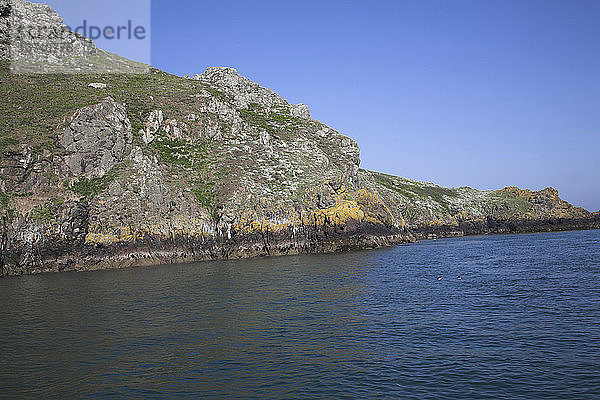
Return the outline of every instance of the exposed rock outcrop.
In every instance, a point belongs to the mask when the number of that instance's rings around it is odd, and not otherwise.
[[[133,139],[131,124],[127,117],[125,108],[122,104],[118,104],[110,97],[99,104],[94,106],[86,107],[77,111],[69,125],[59,137],[60,146],[69,154],[63,157],[70,173],[76,176],[84,175],[88,178],[101,178],[123,160],[128,151]]]

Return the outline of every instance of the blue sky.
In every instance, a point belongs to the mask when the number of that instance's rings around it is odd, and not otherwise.
[[[200,73],[208,66],[230,66],[251,79],[278,92],[291,102],[309,104],[312,116],[356,140],[361,148],[362,167],[452,187],[469,186],[481,189],[495,189],[513,185],[537,190],[551,185],[559,189],[564,199],[594,211],[600,210],[600,156],[600,1],[507,0],[340,1],[240,1],[152,0],[152,65],[176,75]]]

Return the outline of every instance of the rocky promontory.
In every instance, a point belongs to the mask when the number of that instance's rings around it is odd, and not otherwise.
[[[289,103],[271,90],[245,78],[231,68],[209,68],[204,74],[181,78],[104,53],[83,37],[55,57],[4,36],[0,80],[3,95],[0,104],[0,274],[11,275],[70,270],[83,270],[242,257],[337,251],[411,242],[421,238],[482,233],[525,232],[600,228],[600,217],[561,200],[554,188],[536,192],[512,188],[483,192],[468,188],[452,189],[360,169],[359,146],[351,139],[311,118],[308,105]],[[0,0],[3,27],[11,26],[17,17],[31,24],[40,19],[62,28],[62,20],[47,7],[18,0]],[[77,73],[50,72],[55,64],[75,68]],[[45,74],[23,70],[32,59],[32,68],[43,64]],[[78,60],[89,56],[96,61],[77,68]]]

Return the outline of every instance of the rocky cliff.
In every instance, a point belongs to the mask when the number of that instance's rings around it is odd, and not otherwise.
[[[600,213],[591,213],[581,207],[575,207],[560,198],[556,189],[550,187],[540,191],[522,190],[513,186],[493,191],[479,191],[468,187],[456,188],[444,188],[434,184],[407,179],[370,171],[360,171],[366,187],[377,192],[386,204],[390,204],[390,209],[394,215],[402,215],[406,223],[406,228],[418,238],[470,235],[475,234],[537,232],[600,228]]]
[[[424,236],[599,228],[599,216],[567,204],[551,188],[537,193],[511,188],[485,193],[470,188],[450,189],[360,169],[359,148],[353,140],[311,118],[308,106],[291,104],[272,91],[246,79],[230,68],[212,68],[192,78],[180,78],[104,53],[83,37],[74,47],[63,48],[55,58],[46,50],[18,43],[10,36],[3,38],[2,99],[0,103],[0,274],[9,275],[69,270],[83,270],[203,260],[367,248],[413,241]],[[18,20],[33,23],[43,17],[46,24],[62,27],[62,20],[47,7],[18,0],[0,0],[1,27],[14,26]],[[76,70],[77,74],[49,73],[57,65]],[[26,68],[38,68],[42,64],[45,74],[33,73]],[[90,56],[94,63],[80,62]]]

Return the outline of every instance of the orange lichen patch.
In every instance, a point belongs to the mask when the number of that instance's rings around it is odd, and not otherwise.
[[[282,232],[302,225],[320,227],[326,225],[344,225],[351,220],[359,222],[368,222],[378,224],[390,223],[398,227],[404,226],[404,220],[396,221],[388,208],[377,193],[371,193],[363,189],[357,192],[348,192],[346,187],[342,186],[333,197],[335,204],[325,209],[317,209],[300,211],[293,208],[286,209],[261,199],[257,205],[251,209],[244,212],[232,227],[233,231],[244,234],[256,232]],[[309,192],[317,198],[316,191]]]
[[[113,227],[109,230],[98,229],[99,227],[92,225],[89,230],[85,240],[86,244],[112,244],[120,242],[130,242],[135,240],[136,236],[134,235],[129,227]]]
[[[357,197],[359,202],[372,203],[378,204],[380,205],[384,205],[379,196],[379,195],[380,194],[367,192],[365,189],[362,189],[358,191],[358,195]]]
[[[469,216],[471,215],[465,210],[461,210],[461,211],[453,216],[456,220],[462,220],[473,219]]]
[[[392,213],[387,206],[381,199],[378,193],[373,193],[369,192],[364,189],[360,189],[356,195],[358,204],[365,212],[365,220],[374,223],[390,223],[398,227],[403,227],[405,223],[404,219],[396,220]]]
[[[205,237],[217,234],[231,237],[232,234],[273,233],[292,231],[301,226],[321,227],[327,225],[338,225],[342,226],[352,221],[377,224],[392,224],[398,227],[404,226],[404,221],[396,221],[388,208],[377,193],[371,193],[363,189],[356,192],[349,192],[344,188],[334,196],[335,202],[332,206],[324,209],[300,210],[293,207],[286,207],[273,203],[266,199],[260,199],[254,205],[249,207],[230,224],[222,225],[216,233],[214,223],[182,215],[168,221],[156,220],[150,217],[143,226],[133,231],[128,226],[115,226],[105,223],[97,223],[92,225],[86,238],[86,242],[92,244],[100,243],[105,244],[134,241],[149,236],[166,238],[176,235],[191,237]]]
[[[440,226],[449,224],[446,222],[436,218],[436,219],[431,220],[426,223],[430,226]],[[456,223],[456,221],[452,221],[455,223]]]
[[[587,216],[591,214],[585,209],[581,207],[575,207],[571,210],[576,214],[582,216]],[[598,214],[596,213],[591,213],[594,214]]]
[[[245,234],[256,232],[281,232],[291,227],[299,221],[298,212],[292,208],[286,208],[272,203],[262,198],[256,206],[243,212],[241,216],[238,217],[237,222],[230,227],[234,232]]]
[[[541,191],[535,193],[538,194],[543,195],[549,198],[554,200],[558,200],[559,198],[559,193],[557,189],[550,187],[544,189]]]
[[[390,215],[392,214],[388,207],[383,201],[378,193],[373,193],[369,192],[364,189],[358,190],[357,200],[359,204],[367,204],[380,206],[384,208]]]
[[[327,222],[336,225],[341,225],[347,222],[348,220],[363,221],[365,217],[365,213],[357,203],[356,201],[339,201],[333,206],[326,209],[315,211],[314,215],[316,219],[317,225],[323,225]]]
[[[579,208],[564,207],[560,208],[553,209],[550,213],[552,217],[559,218],[566,218],[564,219],[573,218],[581,218],[586,217],[590,214],[586,210]]]
[[[235,225],[236,230],[243,233],[260,232],[280,232],[285,230],[289,228],[293,225],[291,222],[272,220],[255,220],[257,221],[252,221],[248,224],[240,226],[239,224]]]

